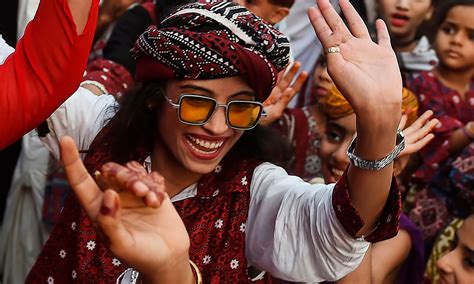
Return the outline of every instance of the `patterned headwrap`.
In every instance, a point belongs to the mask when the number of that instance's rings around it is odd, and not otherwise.
[[[331,119],[336,119],[350,115],[354,112],[352,108],[348,102],[343,96],[338,89],[334,86],[328,93],[326,97],[322,101],[322,109],[326,116]],[[402,96],[402,112],[407,114],[407,121],[406,126],[410,125],[417,119],[418,107],[418,102],[416,97],[413,92],[403,87]]]
[[[241,6],[230,2],[212,2],[210,3],[193,3],[180,8],[167,18],[158,26],[150,26],[140,37],[132,50],[132,54],[137,61],[136,70],[136,80],[141,81],[155,81],[175,79],[211,79],[235,76],[242,76],[258,95],[257,99],[262,101],[269,95],[277,80],[277,73],[287,66],[289,59],[289,41],[284,35]]]

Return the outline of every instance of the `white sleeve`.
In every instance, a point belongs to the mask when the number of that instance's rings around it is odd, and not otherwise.
[[[10,54],[14,52],[14,49],[7,44],[0,34],[0,64],[3,64],[6,59]]]
[[[334,281],[343,277],[356,268],[360,263],[370,244],[362,239],[355,239],[347,233],[337,218],[332,205],[332,194],[334,185],[314,185],[304,182],[300,178],[288,175],[284,169],[269,163],[263,163],[256,168],[253,175],[251,186],[251,198],[246,228],[246,256],[249,264],[266,271],[275,277],[285,280],[297,282],[309,282]]]
[[[47,120],[49,132],[45,137],[40,138],[45,145],[57,160],[60,156],[59,151],[59,140],[66,135],[71,136],[75,142],[79,150],[87,150],[95,137],[110,118],[115,115],[117,104],[113,96],[109,95],[105,95],[97,96],[87,89],[80,87],[76,92],[53,113]]]

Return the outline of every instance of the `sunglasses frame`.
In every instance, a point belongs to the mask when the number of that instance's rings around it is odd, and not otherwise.
[[[233,129],[238,130],[251,130],[257,126],[261,117],[266,117],[267,115],[264,109],[264,105],[260,102],[256,101],[240,100],[235,100],[231,101],[226,104],[219,104],[215,98],[209,97],[201,95],[190,94],[184,93],[179,95],[178,103],[174,103],[165,93],[163,90],[162,93],[166,100],[172,107],[176,109],[179,121],[185,124],[196,126],[201,126],[207,123],[212,117],[219,107],[225,108],[225,117],[227,126]],[[180,112],[181,104],[182,100],[187,97],[191,97],[203,99],[210,100],[214,102],[214,108],[207,118],[204,122],[196,123],[185,121],[181,118]],[[257,105],[261,106],[260,111],[255,124],[251,127],[244,127],[244,128],[232,126],[229,121],[229,105],[234,103],[248,103]]]

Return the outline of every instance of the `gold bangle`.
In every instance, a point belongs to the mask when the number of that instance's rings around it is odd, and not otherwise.
[[[193,261],[189,260],[189,262],[196,275],[196,284],[200,284],[204,283],[202,281],[202,276],[200,271],[198,267]]]

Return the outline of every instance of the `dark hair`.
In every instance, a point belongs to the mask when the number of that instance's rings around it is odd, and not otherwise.
[[[156,16],[159,22],[160,22],[169,15],[175,10],[179,7],[183,5],[195,2],[197,2],[197,0],[158,0],[160,1],[155,1],[155,10]]]
[[[276,5],[288,8],[291,8],[293,6],[294,2],[294,0],[269,0],[270,3]]]
[[[429,37],[431,41],[433,41],[441,25],[445,20],[448,14],[451,9],[457,6],[474,6],[474,0],[447,0],[445,1],[438,1],[435,3],[434,14],[430,25],[431,29],[429,33]]]
[[[115,116],[111,121],[109,134],[113,134],[108,137],[109,151],[115,162],[120,163],[124,163],[132,159],[137,150],[143,148],[146,152],[151,152],[157,133],[157,113],[164,102],[164,98],[160,93],[163,86],[163,82],[148,82],[139,85],[132,89],[123,96],[120,107]],[[290,146],[277,132],[272,129],[258,125],[254,129],[246,131],[233,147],[227,155],[234,154],[242,158],[254,158],[286,167],[291,157],[290,152]],[[148,106],[153,103],[152,109]]]

